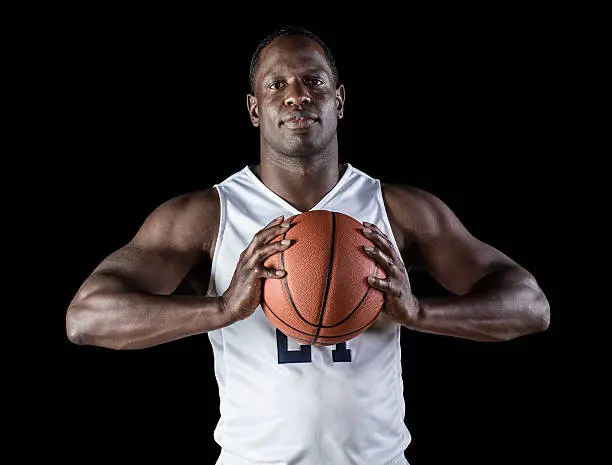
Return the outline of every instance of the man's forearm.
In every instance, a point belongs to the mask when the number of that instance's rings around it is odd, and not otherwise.
[[[71,341],[77,344],[93,345],[115,349],[138,349],[148,347],[227,326],[231,321],[224,312],[219,298],[181,295],[153,295],[135,292],[126,292],[106,293],[100,292],[88,296],[71,307],[67,314],[67,333]]]
[[[549,326],[549,304],[533,277],[523,270],[517,269],[505,269],[493,273],[484,278],[467,294],[453,297],[419,299],[420,309],[418,317],[405,323],[406,327],[420,331],[481,341],[506,341],[527,334],[543,331]]]

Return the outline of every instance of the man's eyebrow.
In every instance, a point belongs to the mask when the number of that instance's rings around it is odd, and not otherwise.
[[[305,74],[310,75],[319,75],[323,74],[329,77],[332,75],[329,72],[323,68],[313,68],[306,71]]]
[[[309,76],[325,75],[326,77],[331,78],[332,74],[323,68],[312,68],[303,72],[304,75]],[[275,71],[267,73],[261,76],[261,80],[268,81],[282,79],[286,78],[282,73],[274,72]]]
[[[283,75],[275,72],[273,73],[269,73],[262,75],[261,79],[264,81],[269,81],[274,80],[283,79]]]

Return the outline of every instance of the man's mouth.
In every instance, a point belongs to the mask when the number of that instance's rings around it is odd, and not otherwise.
[[[307,117],[299,117],[297,118],[292,118],[284,121],[283,124],[290,129],[298,129],[307,128],[312,126],[316,123],[316,119]]]
[[[316,124],[318,120],[315,114],[308,112],[294,112],[283,119],[281,124],[285,126],[290,129],[299,129],[308,128]]]

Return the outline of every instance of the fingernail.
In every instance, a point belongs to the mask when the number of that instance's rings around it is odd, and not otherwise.
[[[368,278],[367,279],[370,284],[374,283],[375,278],[372,276],[368,276]]]
[[[278,276],[282,276],[284,273],[284,271],[282,270],[276,270],[275,274]]]
[[[281,227],[285,228],[290,226],[290,223],[286,221],[285,223],[284,221],[281,225]]]
[[[368,251],[369,252],[373,251],[374,249],[374,247],[372,246],[364,246],[364,250]]]
[[[364,221],[363,224],[366,226],[372,226],[372,224],[368,222]]]
[[[362,231],[367,234],[372,232],[372,230],[368,228],[363,228]]]
[[[290,244],[290,240],[286,239],[284,239],[280,242],[282,243],[280,244],[285,246]]]

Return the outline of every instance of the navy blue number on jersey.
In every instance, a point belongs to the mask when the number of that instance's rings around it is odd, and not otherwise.
[[[287,336],[277,329],[276,330],[278,361],[279,364],[292,363],[308,363],[312,361],[311,356],[311,345],[300,345],[300,350],[288,350],[288,340]],[[344,341],[343,343],[337,344],[332,352],[333,362],[351,362],[351,351],[346,347],[346,343]]]

